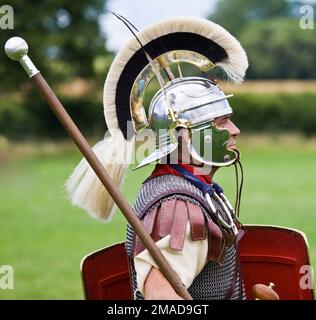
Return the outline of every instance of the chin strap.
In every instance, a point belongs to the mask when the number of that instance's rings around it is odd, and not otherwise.
[[[240,210],[241,196],[244,180],[243,169],[242,165],[239,159],[234,164],[235,169],[236,183],[236,193],[235,206],[235,210],[237,217],[238,219],[240,215]],[[239,185],[239,175],[238,168],[239,166],[241,176],[240,183]]]

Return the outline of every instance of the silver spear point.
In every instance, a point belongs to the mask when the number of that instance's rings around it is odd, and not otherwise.
[[[35,74],[39,73],[39,71],[27,55],[28,51],[28,46],[25,40],[19,37],[13,37],[8,40],[7,41],[5,45],[5,51],[8,57],[13,60],[15,61],[19,61],[24,69],[26,71],[30,78],[34,76]]]

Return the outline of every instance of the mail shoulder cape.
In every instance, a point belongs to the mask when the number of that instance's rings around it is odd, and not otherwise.
[[[229,247],[228,240],[222,232],[221,228],[217,224],[212,212],[210,211],[201,191],[182,177],[171,175],[162,175],[146,181],[141,188],[134,206],[134,211],[146,226],[155,224],[145,223],[149,219],[153,219],[151,215],[157,214],[166,203],[171,204],[173,200],[181,201],[199,207],[205,219],[205,226],[209,244],[208,261],[202,271],[194,280],[188,289],[194,299],[217,300],[226,299],[228,291],[231,291],[229,295],[229,299],[245,299],[245,296],[239,270],[236,272],[236,248],[231,242]],[[137,289],[137,279],[133,261],[133,257],[143,249],[139,243],[131,227],[129,225],[127,229],[126,245],[126,249],[129,259],[133,293],[135,299],[143,299],[142,295]],[[214,203],[217,209],[225,219],[225,214],[223,209],[215,199]],[[161,220],[158,215],[155,219],[161,225]],[[169,226],[162,225],[162,230]],[[188,220],[192,218],[188,212]],[[176,250],[181,250],[181,248],[173,248]],[[181,243],[181,241],[175,241],[175,243]],[[159,236],[154,241],[159,240]],[[172,219],[168,220],[173,223]],[[171,227],[170,231],[172,235]]]

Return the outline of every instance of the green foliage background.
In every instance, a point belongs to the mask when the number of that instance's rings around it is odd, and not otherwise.
[[[18,72],[17,67],[17,63],[8,59],[3,50],[6,40],[13,36],[19,36],[25,39],[28,43],[30,49],[29,55],[43,75],[52,82],[68,81],[74,77],[95,78],[97,74],[94,64],[95,60],[108,54],[105,47],[105,35],[101,32],[98,20],[99,15],[103,13],[106,4],[106,0],[80,0],[76,1],[66,0],[46,0],[42,1],[30,0],[21,0],[17,1],[6,1],[5,3],[12,6],[14,11],[14,29],[0,29],[0,93],[5,90],[5,92],[21,90],[25,91],[24,87],[29,81],[23,72]]]
[[[238,94],[229,100],[235,112],[233,118],[243,132],[264,132],[268,133],[275,132],[290,132],[302,133],[308,136],[316,134],[316,93],[310,92],[289,94],[283,93],[266,94],[252,93],[246,93]],[[4,104],[0,110],[0,134],[15,140],[19,140],[27,138],[36,138],[40,139],[55,138],[66,138],[66,132],[52,113],[39,96],[34,98],[32,105],[28,107],[24,107],[19,102],[15,102],[2,100]],[[102,136],[106,130],[103,114],[103,106],[101,101],[90,99],[79,99],[64,98],[63,103],[67,110],[84,134],[91,136]]]
[[[24,37],[29,43],[31,57],[51,85],[67,85],[77,79],[93,82],[94,91],[83,95],[57,94],[80,128],[86,135],[102,135],[106,129],[103,119],[102,102],[101,95],[95,92],[101,92],[106,75],[114,55],[105,48],[106,39],[100,28],[99,20],[106,8],[107,2],[103,0],[59,0],[31,1],[21,0],[10,4],[14,7],[14,30],[0,30],[0,47],[4,46],[5,41],[11,36],[16,35]],[[314,79],[316,74],[316,29],[301,29],[299,22],[302,15],[299,10],[304,1],[268,0],[218,0],[215,11],[208,17],[226,28],[241,41],[249,57],[250,66],[247,75],[247,79]],[[0,53],[0,134],[14,140],[25,140],[31,138],[65,138],[63,129],[34,89],[24,72],[18,68],[16,62],[10,61],[1,50]],[[239,112],[237,116],[243,130],[250,131],[296,131],[310,135],[315,134],[315,94],[298,93],[289,95],[277,94],[266,96],[262,94],[236,94],[232,101],[232,105]]]
[[[289,1],[285,0],[219,0],[215,12],[209,15],[209,19],[221,25],[237,37],[247,52],[250,66],[247,75],[247,79],[289,79],[293,78],[302,79],[314,79],[316,74],[316,62],[315,58],[316,40],[316,29],[302,29],[300,25],[300,20],[304,14],[300,12],[301,7],[307,4],[306,1],[293,0]],[[315,15],[316,11],[316,3],[309,3]],[[311,19],[315,19],[315,16],[311,16]]]

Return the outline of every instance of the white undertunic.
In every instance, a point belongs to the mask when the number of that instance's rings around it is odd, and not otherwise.
[[[180,279],[187,289],[191,285],[196,276],[202,271],[207,262],[208,244],[208,239],[193,241],[191,238],[190,227],[190,223],[187,223],[186,232],[184,242],[184,246],[182,251],[173,250],[169,247],[170,235],[168,235],[157,242],[156,243],[158,247],[173,269],[178,275]],[[137,282],[139,287],[139,291],[144,295],[144,284],[148,274],[153,266],[159,268],[149,253],[147,249],[137,255],[134,259],[135,268],[137,276]]]

